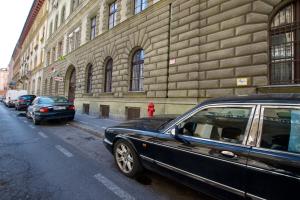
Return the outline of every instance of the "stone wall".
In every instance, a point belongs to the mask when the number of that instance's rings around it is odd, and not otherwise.
[[[66,56],[64,61],[58,61],[52,65],[58,66],[59,73],[67,80],[66,72],[70,66],[74,66],[76,70],[76,106],[80,111],[83,103],[90,104],[90,114],[99,115],[99,105],[110,105],[111,117],[124,118],[126,107],[141,107],[141,116],[145,116],[148,102],[153,101],[156,107],[156,114],[181,113],[192,107],[203,100],[211,97],[252,94],[257,92],[257,87],[268,85],[268,24],[271,13],[280,0],[185,0],[161,0],[137,15],[130,15],[128,10],[120,13],[118,18],[120,22],[117,26],[110,30],[105,29],[103,23],[100,27],[99,35],[92,41],[88,42]],[[131,58],[134,51],[142,47],[145,51],[144,82],[144,92],[129,92]],[[103,93],[104,81],[104,72],[105,62],[109,56],[113,59],[113,70],[112,93]],[[93,65],[92,94],[85,94],[86,68],[89,63]],[[66,82],[59,82],[59,92],[62,96],[67,94]],[[240,77],[247,81],[246,86],[238,86],[237,81]],[[131,7],[128,0],[126,4],[128,9]],[[48,78],[53,74],[47,73]],[[100,7],[100,11],[107,8]],[[125,19],[125,15],[130,17]]]

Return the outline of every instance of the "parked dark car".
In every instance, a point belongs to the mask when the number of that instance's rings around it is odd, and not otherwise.
[[[41,97],[36,97],[32,103],[33,104],[28,107],[26,114],[27,117],[33,119],[33,123],[36,125],[40,124],[42,120],[43,121],[56,119],[60,119],[73,120],[74,118],[75,112],[75,108],[72,102],[69,102],[65,97],[57,96],[39,96]]]
[[[15,104],[15,109],[18,110],[27,110],[28,107],[33,101],[36,97],[35,95],[21,95],[23,96],[19,96],[18,99]]]
[[[195,189],[211,195],[219,199],[298,199],[300,184],[300,95],[288,94],[283,95],[272,94],[268,95],[259,95],[244,97],[235,97],[214,99],[205,101],[186,113],[174,119],[168,118],[145,118],[127,122],[111,128],[106,128],[104,143],[109,150],[114,156],[116,164],[122,173],[130,177],[134,177],[141,173],[144,168],[152,170],[177,180]]]

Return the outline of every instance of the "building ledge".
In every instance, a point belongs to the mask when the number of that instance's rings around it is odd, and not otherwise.
[[[276,85],[262,86],[257,88],[257,92],[260,93],[300,93],[300,84],[291,84],[287,85]]]

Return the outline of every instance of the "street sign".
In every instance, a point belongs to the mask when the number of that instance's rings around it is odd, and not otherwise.
[[[63,82],[63,77],[54,77],[54,81]]]

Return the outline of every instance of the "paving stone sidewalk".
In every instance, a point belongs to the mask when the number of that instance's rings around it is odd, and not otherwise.
[[[106,128],[117,125],[125,121],[120,120],[110,119],[102,119],[96,116],[91,116],[86,114],[82,114],[77,112],[75,116],[75,117],[74,121],[70,122],[69,124],[73,126],[86,131],[99,137],[104,137],[104,132]]]

